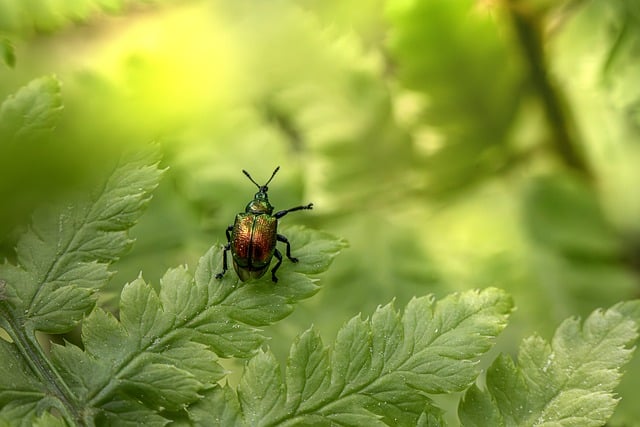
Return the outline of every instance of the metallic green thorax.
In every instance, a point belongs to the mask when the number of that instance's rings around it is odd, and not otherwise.
[[[267,193],[268,189],[267,186],[261,186],[259,192],[255,194],[254,199],[248,203],[245,209],[246,213],[260,214],[264,214],[271,215],[273,211],[273,207],[270,203],[268,199]]]

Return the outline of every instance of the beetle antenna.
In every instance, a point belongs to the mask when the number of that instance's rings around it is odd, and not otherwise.
[[[280,168],[280,166],[277,166],[269,180],[264,184],[265,187],[269,184],[276,174]]]
[[[259,188],[261,187],[250,175],[247,171],[243,169],[242,171],[251,181],[253,183]]]

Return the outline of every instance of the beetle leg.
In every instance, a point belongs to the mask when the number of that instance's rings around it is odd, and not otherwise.
[[[230,243],[227,243],[223,248],[223,268],[221,272],[215,275],[216,279],[221,279],[224,275],[228,269],[227,257],[227,253],[230,249]]]
[[[282,263],[283,258],[281,254],[278,249],[275,249],[274,254],[278,261],[271,271],[272,279],[273,283],[277,283],[278,280],[275,274],[278,269]]]
[[[308,205],[299,206],[292,208],[276,212],[274,215],[275,218],[278,219],[286,215],[287,213],[300,210],[311,209],[313,208],[313,203],[309,203]]]
[[[290,243],[286,237],[280,234],[277,234],[277,240],[286,244],[286,255],[289,260],[294,263],[298,263],[298,258],[295,258],[291,256],[291,250]]]
[[[231,246],[231,236],[230,232],[233,230],[233,226],[228,226],[225,232],[227,239],[228,243],[223,247],[223,271],[215,275],[216,279],[221,279],[228,269],[227,252],[230,250]]]

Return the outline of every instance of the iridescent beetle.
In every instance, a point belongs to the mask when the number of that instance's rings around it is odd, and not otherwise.
[[[246,170],[242,172],[257,186],[259,190],[245,208],[245,212],[236,214],[234,225],[227,227],[226,234],[228,243],[224,246],[223,257],[223,270],[216,275],[216,279],[221,279],[228,269],[227,252],[231,250],[234,268],[241,280],[245,281],[262,277],[267,270],[274,255],[278,261],[275,266],[271,269],[272,281],[277,282],[276,272],[282,263],[282,255],[276,247],[277,240],[286,244],[286,255],[289,260],[295,263],[299,260],[291,256],[290,243],[286,237],[277,233],[278,220],[290,212],[307,209],[312,209],[313,203],[284,210],[272,214],[274,209],[267,198],[268,185],[280,168],[279,165],[274,171],[270,179],[262,186],[256,183]]]

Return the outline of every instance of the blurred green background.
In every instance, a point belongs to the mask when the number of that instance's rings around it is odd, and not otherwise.
[[[313,323],[329,343],[342,323],[358,313],[365,315],[394,298],[399,308],[413,296],[495,286],[512,293],[518,308],[495,350],[515,353],[520,340],[536,331],[547,339],[563,319],[640,296],[640,4],[635,0],[294,0],[286,1],[0,0],[0,151],[0,255],[11,259],[16,237],[37,205],[87,191],[103,177],[111,160],[123,151],[158,144],[167,172],[145,216],[131,233],[138,239],[131,253],[120,261],[103,303],[114,308],[118,290],[141,272],[154,284],[167,268],[180,264],[193,266],[210,245],[224,242],[224,229],[255,193],[255,188],[240,172],[246,168],[258,182],[264,182],[278,164],[282,168],[270,186],[270,199],[278,210],[313,201],[315,210],[288,215],[281,224],[302,224],[344,237],[350,244],[321,281],[323,290],[271,330],[271,346],[283,361],[293,337]],[[640,358],[636,355],[619,390],[623,399],[610,425],[639,425]],[[21,115],[11,105],[31,93],[39,94],[48,119],[36,129],[20,130]]]

